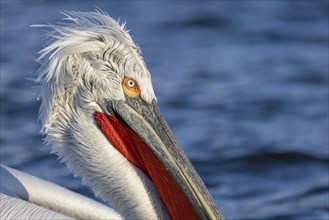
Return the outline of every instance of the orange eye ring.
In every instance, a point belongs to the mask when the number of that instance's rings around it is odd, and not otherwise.
[[[124,77],[123,81],[122,82],[122,86],[124,91],[127,96],[132,97],[136,97],[140,95],[140,90],[139,86],[135,80],[133,78],[129,77]]]

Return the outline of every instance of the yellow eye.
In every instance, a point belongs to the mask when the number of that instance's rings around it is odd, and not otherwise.
[[[127,95],[131,97],[136,97],[140,95],[140,90],[139,86],[135,80],[133,78],[129,77],[125,77],[123,80],[122,85],[124,91],[126,95]]]

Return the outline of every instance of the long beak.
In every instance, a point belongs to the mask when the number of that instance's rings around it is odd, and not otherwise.
[[[152,173],[150,174],[153,181],[166,181],[168,182],[158,184],[169,184],[168,178],[173,178],[176,185],[171,186],[171,191],[176,186],[180,189],[187,198],[187,203],[192,204],[192,208],[189,211],[191,216],[194,211],[197,215],[196,219],[224,219],[220,211],[215,204],[208,190],[181,148],[172,133],[168,125],[162,116],[155,102],[151,104],[146,103],[140,98],[127,98],[127,101],[111,101],[108,107],[109,111],[114,113],[115,116],[120,118],[125,124],[137,134],[140,138],[151,150],[160,163],[165,167],[164,171],[155,171],[155,175],[158,172],[167,172],[169,177],[165,176],[165,173],[160,174],[164,176],[158,180],[160,178],[152,178]],[[175,218],[174,207],[169,207],[167,206],[176,201],[164,201],[173,218]],[[161,195],[163,200],[166,200],[165,195]],[[182,209],[186,208],[187,204],[186,203]],[[176,196],[176,192],[172,196]]]

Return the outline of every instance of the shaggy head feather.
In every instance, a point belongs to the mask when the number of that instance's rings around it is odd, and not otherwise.
[[[38,80],[42,85],[42,104],[40,113],[40,117],[44,130],[46,134],[53,120],[54,112],[60,112],[56,109],[66,106],[59,106],[74,98],[81,101],[80,106],[85,107],[84,105],[93,103],[102,105],[105,100],[120,100],[125,99],[121,84],[123,77],[134,77],[140,86],[141,90],[141,96],[146,102],[150,103],[155,97],[151,82],[151,78],[142,57],[140,55],[140,50],[133,41],[124,26],[119,24],[107,14],[99,12],[65,12],[67,23],[43,25],[39,26],[53,29],[47,35],[52,38],[53,42],[41,51],[41,55],[39,60],[49,57],[39,72]],[[76,95],[81,95],[81,97],[72,97]]]

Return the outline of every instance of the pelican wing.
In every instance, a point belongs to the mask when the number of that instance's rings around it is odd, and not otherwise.
[[[16,170],[3,165],[1,165],[1,219],[18,219],[12,217],[25,215],[24,220],[34,216],[38,219],[45,219],[42,217],[57,217],[51,219],[67,219],[70,217],[80,219],[122,219],[120,215],[116,213],[113,209],[106,206],[91,199],[71,191],[65,188],[30,175]]]
[[[26,201],[21,199],[17,198],[1,193],[0,194],[0,202],[1,200],[0,207],[1,219],[36,219],[51,220],[56,219],[60,220],[65,219],[74,219],[56,212]]]

